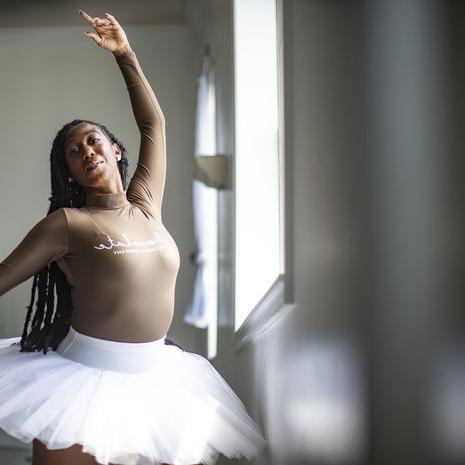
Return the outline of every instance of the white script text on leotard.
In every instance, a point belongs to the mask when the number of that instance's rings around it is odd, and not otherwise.
[[[124,242],[113,239],[111,236],[107,234],[107,244],[102,243],[97,246],[94,246],[95,249],[100,250],[111,250],[117,248],[120,250],[113,250],[114,254],[134,253],[138,253],[153,252],[164,248],[166,244],[164,242],[159,236],[156,240],[149,239],[138,241],[133,241],[129,239],[127,235],[123,233]],[[156,248],[152,247],[157,244],[160,245]],[[148,246],[151,248],[146,248]]]

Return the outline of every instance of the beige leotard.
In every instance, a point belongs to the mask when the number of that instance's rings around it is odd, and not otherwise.
[[[133,176],[126,192],[109,194],[87,194],[85,207],[79,208],[60,208],[38,222],[27,234],[19,245],[0,265],[0,296],[33,275],[55,260],[70,284],[73,306],[71,323],[77,331],[99,338],[127,342],[144,342],[154,340],[166,335],[173,318],[176,280],[180,264],[179,251],[173,239],[161,221],[161,203],[165,179],[166,151],[164,118],[156,98],[140,67],[134,51],[116,59],[122,72],[129,92],[132,108],[141,136],[139,159]]]

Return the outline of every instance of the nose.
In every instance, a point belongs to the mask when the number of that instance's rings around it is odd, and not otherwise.
[[[84,146],[83,149],[83,156],[84,160],[88,159],[92,159],[95,154],[95,153],[92,147],[90,146]]]

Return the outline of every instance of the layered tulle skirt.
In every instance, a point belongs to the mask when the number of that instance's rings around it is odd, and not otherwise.
[[[261,430],[248,413],[244,405],[224,379],[205,357],[185,351],[178,346],[165,344],[165,337],[152,342],[132,343],[103,340],[83,334],[71,328],[55,352],[20,352],[20,337],[0,339],[0,428],[21,441],[29,444],[36,437],[50,449],[61,449],[80,444],[84,453],[92,454],[99,464],[154,465],[165,463],[176,465],[214,464],[221,454],[231,458],[246,458],[250,460],[262,453],[267,443]]]

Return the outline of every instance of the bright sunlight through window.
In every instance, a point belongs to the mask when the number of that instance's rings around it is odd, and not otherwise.
[[[282,216],[282,176],[279,138],[278,83],[278,53],[276,0],[234,0],[235,123],[235,248],[235,330],[237,331],[249,314],[283,271],[282,242],[283,233]]]

